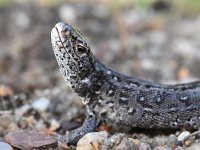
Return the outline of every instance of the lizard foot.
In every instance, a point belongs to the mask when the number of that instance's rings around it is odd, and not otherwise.
[[[64,142],[68,144],[73,144],[77,143],[80,138],[81,138],[86,134],[95,130],[97,126],[99,121],[98,121],[96,113],[92,112],[90,112],[86,119],[82,125],[82,126],[74,130],[66,132],[66,134],[65,135],[55,134],[55,137],[58,141],[59,142],[63,143]]]

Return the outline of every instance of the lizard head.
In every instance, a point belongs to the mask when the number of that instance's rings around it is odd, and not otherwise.
[[[79,31],[68,24],[61,22],[55,25],[51,32],[51,39],[53,50],[57,60],[58,64],[63,75],[65,80],[70,87],[73,87],[78,81],[83,80],[93,72],[94,68],[94,57],[91,51],[89,46],[88,46],[86,41],[83,36]]]

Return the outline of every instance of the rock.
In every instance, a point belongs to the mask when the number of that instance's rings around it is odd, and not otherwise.
[[[0,150],[14,150],[12,148],[8,143],[0,142]]]
[[[141,143],[137,148],[137,150],[151,150],[151,149],[150,145],[145,143]]]
[[[77,11],[74,9],[75,8],[69,5],[65,4],[66,5],[62,5],[59,9],[59,15],[61,19],[62,20],[67,22],[74,23],[75,21],[76,19],[77,21]]]
[[[0,96],[6,96],[13,95],[14,92],[13,91],[11,87],[3,85],[0,85]]]
[[[26,112],[29,112],[27,111],[31,109],[31,106],[28,104],[26,104],[20,107],[15,110],[15,115],[17,119],[21,118]]]
[[[153,149],[158,150],[171,150],[171,147],[170,147],[166,145],[159,145],[161,146],[157,146]]]
[[[56,120],[55,119],[51,119],[50,122],[50,130],[53,131],[54,131],[60,127],[60,123]]]
[[[10,124],[14,122],[14,116],[10,115],[3,115],[1,116],[0,117],[0,127],[4,128],[8,128]]]
[[[200,143],[195,143],[197,144],[193,144],[191,147],[191,150],[199,150],[200,148]]]
[[[92,150],[96,147],[100,147],[98,146],[101,145],[108,136],[108,133],[106,131],[102,131],[100,132],[95,132],[89,133],[84,136],[78,141],[77,146],[77,150]]]
[[[57,146],[57,141],[55,139],[48,135],[44,133],[40,133],[33,131],[15,131],[8,133],[5,137],[6,142],[7,142],[13,146],[17,148],[22,149],[30,150],[34,148],[37,149],[45,149],[47,150],[58,147]]]
[[[133,139],[129,138],[127,138],[129,137],[124,135],[126,134],[117,134],[112,136],[108,139],[105,139],[103,145],[102,144],[102,149],[111,150],[109,149],[122,150],[136,150],[137,148],[138,147],[134,144]]]
[[[178,141],[183,141],[185,137],[186,137],[191,134],[189,133],[191,132],[186,131],[183,131],[178,137]]]
[[[18,10],[20,11],[16,11],[13,15],[12,17],[13,19],[15,24],[22,30],[26,30],[30,25],[31,21],[29,16],[27,15],[29,14],[24,11]]]
[[[103,5],[95,5],[95,7],[92,7],[91,11],[93,16],[94,16],[99,19],[104,19],[108,18],[109,14],[109,12],[107,8],[108,7],[106,7]]]
[[[126,136],[123,134],[117,134],[110,137],[110,138],[105,140],[104,145],[109,146],[107,147],[112,148],[117,145],[120,144],[121,140]]]
[[[136,150],[137,148],[137,147],[133,142],[132,140],[127,137],[123,138],[123,139],[118,146],[117,145],[115,149],[118,150]]]
[[[46,111],[50,103],[49,99],[48,99],[44,97],[40,98],[36,100],[32,103],[32,107],[39,112],[43,112]]]

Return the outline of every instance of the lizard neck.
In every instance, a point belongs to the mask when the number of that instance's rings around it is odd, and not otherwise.
[[[107,70],[107,67],[101,63],[98,59],[95,58],[95,56],[92,56],[93,58],[90,64],[90,67],[88,66],[83,67],[86,69],[82,70],[79,70],[76,75],[76,78],[72,79],[71,77],[70,80],[71,81],[70,83],[73,90],[83,99],[85,99],[82,101],[89,101],[90,98],[91,100],[91,95],[96,91],[92,88],[95,86],[93,85],[97,83],[99,79],[98,80],[99,75],[100,77],[104,77],[105,74]],[[83,103],[88,103],[86,102],[85,102]],[[87,99],[89,100],[86,100]]]

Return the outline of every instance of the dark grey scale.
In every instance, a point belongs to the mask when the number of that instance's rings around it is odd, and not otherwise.
[[[111,108],[111,109],[114,108],[115,104],[116,103],[112,100],[108,100],[110,101],[105,101],[105,104]]]
[[[174,128],[176,128],[179,124],[175,121],[170,121],[169,125]]]
[[[75,57],[74,53],[71,54],[73,58]]]
[[[63,72],[64,76],[68,75],[67,71],[65,71]]]
[[[123,97],[119,97],[118,100],[119,104],[126,105],[129,103],[128,99]]]
[[[148,92],[146,91],[139,90],[137,94],[137,98],[136,98],[138,103],[145,108],[152,108],[156,106],[152,103],[153,102],[151,98],[151,102],[150,99],[148,99],[148,98],[150,94],[148,90]]]
[[[78,65],[80,70],[84,70],[82,66],[79,65],[82,63],[78,62]]]
[[[78,58],[74,58],[74,59],[77,63],[79,59]]]
[[[137,94],[137,102],[141,104],[143,104],[145,100],[145,94],[141,91],[140,90]]]
[[[68,53],[65,49],[66,48],[61,48],[60,52],[63,54]]]
[[[150,90],[156,88],[152,85],[147,84],[145,85],[144,86],[144,87]]]
[[[157,91],[153,94],[154,96],[153,97],[156,104],[156,105],[160,106],[167,100],[165,98],[167,97],[167,93],[162,91]]]
[[[59,67],[61,68],[65,68],[64,64],[60,64]]]
[[[157,93],[154,97],[155,103],[159,106],[164,103],[164,101],[161,97],[160,93]]]
[[[183,123],[182,119],[178,119],[180,118],[176,119],[177,124],[182,125],[184,125],[184,121]]]
[[[62,57],[64,58],[62,59],[66,59],[66,53],[63,53]],[[68,54],[67,53],[67,55],[68,55]]]
[[[92,87],[93,90],[96,91],[100,91],[102,86],[102,84],[93,84]]]
[[[59,55],[60,60],[64,61],[62,60],[64,60],[63,55]]]
[[[189,89],[192,89],[192,85],[180,84],[178,85],[170,86],[175,90],[173,91],[180,92],[178,91],[182,92],[185,91]]]
[[[127,111],[129,115],[134,116],[137,111],[138,110],[132,107],[127,107]]]
[[[119,105],[120,104],[126,105],[130,102],[127,100],[129,100],[127,96],[127,93],[125,93],[121,91],[118,96]]]
[[[182,93],[177,93],[176,96],[177,99],[180,100],[181,103],[185,103],[188,107],[191,103],[191,101],[189,101],[191,97],[189,94],[191,93],[184,92]]]
[[[167,109],[170,109],[168,110],[173,109],[174,109],[178,108],[178,104],[176,103],[171,103],[167,105]]]
[[[70,58],[68,53],[65,53],[64,55],[63,53],[63,58],[64,56],[65,60],[70,60],[67,58]]]
[[[134,81],[128,81],[130,80],[126,81],[126,84],[133,87],[140,87],[142,85],[138,82]]]
[[[69,43],[66,39],[64,42],[63,40],[63,45],[66,47],[68,47],[68,43]]]
[[[200,119],[198,117],[195,117],[191,118],[189,122],[191,127],[198,128],[200,125]]]
[[[108,90],[106,91],[106,95],[109,97],[113,97],[115,94],[116,90],[115,86],[110,86]]]
[[[77,69],[75,64],[74,63],[69,66],[69,67],[72,72],[77,72]]]
[[[73,36],[73,39],[75,40],[75,44],[77,40],[77,36]]]
[[[106,103],[105,102],[104,98],[100,95],[98,97],[98,101],[102,106],[102,103]]]
[[[111,74],[111,78],[116,81],[121,82],[119,79],[120,78],[116,76]]]
[[[76,75],[71,75],[70,78],[74,80],[78,78],[77,77]]]
[[[151,112],[150,112],[146,110],[145,110],[141,112],[141,116],[140,120],[138,120],[140,123],[142,127],[151,126],[149,125],[153,124],[154,121],[152,117],[151,116]],[[148,123],[149,124],[146,123],[147,121]]]

